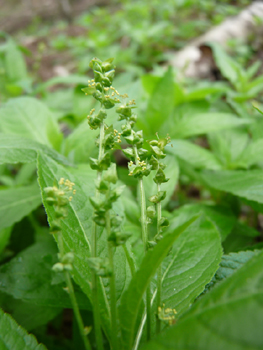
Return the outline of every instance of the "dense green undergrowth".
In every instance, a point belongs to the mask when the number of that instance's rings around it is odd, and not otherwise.
[[[217,46],[212,46],[215,58],[224,80],[219,82],[193,82],[179,80],[170,67],[157,74],[144,74],[138,80],[127,71],[113,78],[114,70],[111,60],[103,63],[93,59],[91,66],[96,78],[74,75],[35,84],[28,72],[21,52],[14,41],[7,37],[0,53],[2,72],[0,83],[1,96],[0,119],[0,211],[1,215],[0,230],[0,307],[11,315],[0,313],[0,342],[3,349],[84,349],[83,339],[89,339],[85,348],[126,349],[259,349],[263,347],[261,332],[262,314],[262,215],[263,211],[262,160],[263,138],[262,100],[263,78],[257,75],[259,62],[246,70]],[[75,195],[64,197],[66,186],[70,191],[76,189]],[[96,250],[94,254],[94,232],[96,237]],[[99,129],[105,132],[98,140]],[[51,89],[62,83],[64,88]],[[67,319],[71,327],[65,330]],[[72,298],[73,291],[78,308]]]

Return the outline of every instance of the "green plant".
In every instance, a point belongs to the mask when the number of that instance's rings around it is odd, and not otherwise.
[[[84,97],[91,109],[88,120],[83,123],[81,114],[77,114],[74,123],[59,110],[68,127],[80,123],[67,138],[60,132],[58,120],[45,104],[33,97],[16,97],[4,103],[0,110],[0,155],[1,169],[0,211],[2,219],[0,225],[0,246],[2,262],[0,269],[0,306],[14,317],[1,313],[0,332],[4,346],[16,349],[44,349],[16,323],[31,331],[51,350],[59,348],[85,348],[139,349],[161,349],[195,347],[202,349],[257,349],[262,347],[261,329],[262,315],[261,299],[262,289],[262,242],[258,219],[262,209],[262,122],[259,101],[253,115],[237,115],[236,110],[246,111],[251,108],[249,98],[244,101],[234,100],[235,92],[227,83],[201,83],[190,88],[187,81],[178,82],[169,68],[163,76],[145,75],[142,79],[143,91],[137,82],[129,83],[131,94],[135,89],[140,103],[136,106],[133,98],[119,92],[112,86],[115,70],[112,60],[102,61],[93,58],[91,65],[95,80],[89,79],[85,93],[94,97]],[[70,316],[74,331],[71,339],[59,339],[50,335],[45,326],[50,323],[55,330],[61,330],[63,308],[72,308],[75,316]],[[114,155],[122,149],[127,158],[124,168],[121,161],[115,162]],[[53,235],[49,235],[42,207],[43,201]],[[86,79],[74,76],[63,80],[85,84]],[[45,99],[46,87],[39,86],[40,91]],[[26,309],[30,309],[30,317],[24,318]],[[79,326],[81,338],[75,328],[75,323]]]

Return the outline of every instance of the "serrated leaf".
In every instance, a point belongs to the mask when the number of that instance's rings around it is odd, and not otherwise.
[[[0,230],[6,227],[8,227],[21,220],[25,216],[38,207],[41,203],[41,199],[40,192],[39,188],[37,184],[34,184],[30,186],[25,186],[17,188],[6,189],[0,191],[0,215],[1,219],[0,224]]]
[[[62,137],[62,135],[59,130],[58,125],[55,121],[49,109],[40,101],[32,97],[19,97],[8,100],[9,101],[1,106],[0,113],[0,130],[6,134],[12,134],[20,137],[24,137],[55,148],[55,149],[59,149]]]
[[[19,163],[27,163],[36,161],[37,157],[37,152],[43,152],[53,159],[60,163],[67,165],[71,165],[71,163],[63,156],[51,148],[35,141],[28,139],[16,136],[17,135],[4,134],[0,134],[0,164],[7,163],[12,163],[10,164]]]
[[[199,294],[204,290],[205,286],[212,278],[218,268],[222,253],[220,237],[214,225],[203,216],[202,216],[184,231],[178,238],[173,245],[171,251],[163,263],[162,301],[166,307],[175,308],[179,314],[186,310]]]
[[[1,282],[0,287],[0,291],[13,296],[15,298],[40,306],[60,308],[70,308],[72,307],[68,293],[62,288],[66,286],[63,275],[56,274],[52,270],[52,266],[58,261],[56,244],[51,236],[49,238],[36,243],[28,248],[24,250],[9,262],[0,267],[0,278]],[[82,309],[91,309],[90,303],[82,292],[76,289],[75,292],[79,307]]]
[[[182,140],[172,140],[171,143],[172,147],[167,147],[166,149],[169,154],[173,154],[184,160],[192,165],[198,169],[204,169],[202,168],[214,170],[221,169],[221,166],[219,162],[213,154],[213,153],[208,150],[203,148],[188,141]]]
[[[47,350],[43,344],[38,344],[36,339],[34,336],[29,334],[21,327],[14,321],[10,315],[6,314],[0,309],[0,346],[1,350],[10,350],[8,349],[17,350]]]
[[[263,321],[263,305],[262,301],[263,285],[263,273],[262,269],[263,259],[263,252],[261,252],[253,257],[231,276],[223,281],[215,288],[198,300],[192,308],[179,320],[177,325],[170,327],[154,340],[142,347],[142,350],[162,350],[177,349],[218,350],[245,350],[249,349],[254,350],[261,349],[263,345],[262,332],[261,325]]]
[[[171,233],[166,235],[153,249],[148,251],[142,261],[141,266],[136,272],[131,281],[128,288],[122,298],[119,312],[121,323],[122,336],[123,346],[128,350],[132,348],[134,339],[136,322],[143,297],[146,290],[158,268],[161,263],[166,256],[174,242],[184,230],[196,220],[196,216],[178,228]]]
[[[251,170],[247,171],[237,170],[229,171],[231,170],[223,170],[221,171],[203,171],[202,176],[203,180],[211,187],[225,192],[229,192],[237,196],[246,198],[246,199],[258,202],[263,203],[263,170]]]

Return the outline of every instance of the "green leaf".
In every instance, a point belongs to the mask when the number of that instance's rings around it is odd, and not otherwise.
[[[0,230],[6,227],[8,227],[21,220],[25,216],[38,207],[41,203],[41,198],[39,188],[37,184],[32,184],[34,185],[16,188],[6,189],[0,191],[0,215],[1,219],[0,224]]]
[[[220,71],[222,75],[226,78],[227,78],[235,87],[237,83],[239,78],[239,72],[241,69],[237,62],[232,59],[222,48],[219,44],[215,43],[209,43],[213,51],[213,54],[216,64]]]
[[[211,149],[214,154],[220,161],[224,168],[232,169],[241,166],[243,162],[240,162],[240,156],[246,148],[249,141],[249,136],[247,130],[240,128],[235,128],[237,129],[232,129],[219,132],[216,132],[209,134],[209,142]]]
[[[202,168],[214,170],[221,169],[221,165],[213,154],[213,153],[208,150],[203,148],[188,141],[182,140],[172,140],[171,143],[172,147],[167,147],[167,151],[169,154],[173,154],[184,160],[192,165],[198,169],[204,169]]]
[[[162,160],[163,163],[167,165],[167,166],[164,171],[166,176],[166,177],[170,179],[168,182],[161,184],[161,189],[162,191],[166,191],[166,198],[162,201],[162,205],[165,206],[169,201],[171,197],[174,192],[176,184],[177,184],[179,173],[179,167],[177,161],[175,157],[167,154],[166,158]],[[143,179],[146,197],[146,199],[157,193],[157,186],[155,182],[153,180],[154,177],[156,172],[152,171],[149,176],[148,176]]]
[[[60,163],[67,165],[72,165],[67,159],[57,152],[49,147],[35,141],[28,139],[9,134],[0,134],[0,164],[7,163],[12,163],[10,164],[19,163],[28,163],[36,161],[38,151],[42,151],[50,157]]]
[[[6,73],[9,81],[11,82],[15,82],[26,79],[27,77],[27,71],[26,64],[21,52],[15,43],[11,38],[7,42],[6,46],[5,57],[5,63]]]
[[[38,171],[39,181],[42,192],[43,200],[50,225],[54,221],[55,217],[54,208],[47,205],[45,195],[42,190],[46,187],[51,186],[62,177],[75,183],[76,194],[67,207],[68,211],[67,217],[62,221],[62,233],[65,252],[73,252],[75,258],[74,263],[73,278],[87,296],[91,301],[91,286],[90,288],[91,277],[88,259],[90,257],[92,216],[93,210],[89,200],[94,194],[95,189],[94,182],[96,176],[96,172],[91,170],[89,166],[81,166],[77,169],[67,170],[48,157],[43,154],[39,154],[38,165]],[[130,269],[124,251],[122,247],[117,247],[115,252],[114,259],[116,274],[116,290],[118,303],[126,286],[130,279]],[[110,340],[109,302],[108,304],[109,292],[108,279],[99,278],[99,283],[98,287],[100,304],[101,318],[104,331]],[[106,236],[105,232],[98,231],[98,256],[104,258],[107,254]],[[122,215],[123,211],[121,204],[117,201],[114,209],[118,214]]]
[[[13,317],[16,322],[28,331],[30,331],[40,326],[45,325],[53,319],[60,313],[61,313],[62,309],[58,307],[53,307],[41,306],[33,304],[29,302],[24,302],[21,300],[15,299],[9,295],[2,293],[0,295],[0,304],[3,310],[4,311],[9,313]]]
[[[237,170],[229,171],[231,170],[224,170],[222,171],[204,171],[202,175],[203,180],[211,187],[225,192],[229,192],[237,196],[246,198],[246,199],[258,202],[263,204],[263,180],[262,182],[263,174],[263,170],[251,170],[247,171]]]
[[[0,346],[1,350],[10,350],[8,349],[17,350],[47,350],[45,346],[41,344],[38,344],[36,339],[33,335],[29,334],[12,319],[12,317],[0,310]]]
[[[58,76],[54,77],[43,83],[38,86],[36,90],[37,93],[47,90],[48,88],[58,84],[73,85],[88,85],[89,78],[88,78],[84,76],[73,74],[71,74],[67,76]]]
[[[138,122],[139,127],[143,126],[143,130],[147,137],[152,136],[157,132],[158,132],[161,126],[171,113],[173,109],[174,105],[174,86],[172,70],[173,69],[169,68],[161,80],[157,83],[155,88],[149,100],[148,105],[146,112],[145,117]]]
[[[189,220],[183,225],[179,227],[171,233],[166,235],[155,247],[153,250],[149,250],[142,261],[141,267],[137,270],[130,283],[128,288],[122,298],[119,311],[122,334],[123,346],[128,350],[132,348],[134,339],[136,322],[143,297],[146,290],[158,268],[161,263],[166,256],[174,242],[184,230],[196,220],[196,217]]]
[[[239,163],[244,165],[246,167],[250,167],[250,166],[255,164],[262,163],[263,161],[262,157],[263,151],[263,139],[257,139],[259,140],[251,141],[240,156],[238,160]]]
[[[9,100],[8,102],[1,106],[0,113],[0,130],[5,133],[27,138],[52,147],[59,149],[62,137],[58,125],[55,121],[49,109],[40,101],[32,97],[18,97]]]
[[[221,242],[218,232],[213,224],[203,216],[202,216],[184,231],[178,238],[173,245],[171,251],[163,263],[162,301],[166,307],[175,308],[179,314],[186,310],[195,299],[204,289],[206,284],[211,280],[218,268],[221,258],[222,253]]]
[[[97,133],[93,131],[95,130],[91,130],[86,120],[85,120],[76,128],[74,130],[66,139],[64,145],[64,154],[70,158],[73,162],[80,163],[88,162],[90,157],[94,156],[97,151],[97,148],[95,143],[97,135]]]
[[[186,113],[183,117],[174,119],[174,125],[176,125],[173,130],[169,130],[170,138],[184,138],[188,137],[207,133],[231,128],[243,125],[250,124],[253,120],[243,119],[238,118],[233,114],[229,113],[213,112],[208,113],[187,115]]]
[[[222,242],[223,242],[230,233],[234,227],[237,219],[229,208],[227,207],[216,205],[193,204],[191,205],[186,205],[181,207],[173,212],[173,218],[170,219],[170,226],[169,230],[175,228],[180,225],[184,222],[190,217],[198,214],[203,213],[206,217],[215,227],[220,234]]]
[[[52,236],[45,238],[24,250],[9,262],[1,266],[0,271],[0,276],[1,282],[0,287],[0,291],[13,296],[15,299],[19,299],[32,304],[41,306],[59,308],[70,308],[72,307],[68,293],[63,290],[66,285],[63,274],[57,274],[52,271],[52,266],[58,261],[57,254],[57,248]],[[91,309],[90,303],[84,294],[76,287],[75,292],[79,307],[82,309]]]
[[[142,347],[142,350],[196,349],[205,350],[244,350],[249,349],[254,350],[261,349],[263,345],[262,332],[261,325],[263,321],[263,306],[262,302],[263,284],[263,272],[262,268],[263,260],[263,251],[251,258],[251,259],[242,267],[197,301],[189,311],[179,320],[177,325],[171,327],[158,336],[151,342]]]

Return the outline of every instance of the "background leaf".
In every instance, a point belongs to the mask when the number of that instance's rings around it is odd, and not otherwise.
[[[0,310],[0,345],[1,349],[6,350],[10,349],[15,350],[46,350],[45,346],[37,343],[36,338],[32,335],[30,335],[12,319],[12,317]]]
[[[39,188],[37,184],[33,184],[33,185],[16,188],[6,189],[0,191],[0,214],[1,218],[0,225],[0,230],[6,227],[8,227],[21,220],[25,216],[29,214],[41,204],[41,198]]]
[[[37,152],[42,151],[50,157],[60,163],[67,165],[71,165],[67,159],[57,152],[51,148],[35,141],[28,139],[15,136],[17,135],[8,134],[4,134],[0,133],[0,164],[7,163],[12,163],[10,164],[19,163],[28,163],[36,161],[37,157]]]
[[[55,121],[51,113],[45,104],[34,98],[30,97],[17,97],[10,100],[1,106],[0,113],[0,130],[7,134],[12,134],[20,137],[24,137],[55,148],[55,149],[59,149],[62,137],[58,125]]]
[[[263,181],[262,183],[263,174],[262,170],[251,170],[247,171],[237,170],[229,171],[231,170],[226,170],[222,171],[215,171],[217,172],[204,171],[202,175],[203,180],[211,187],[225,192],[229,192],[237,196],[243,197],[250,200],[260,202],[258,203],[263,203]]]

